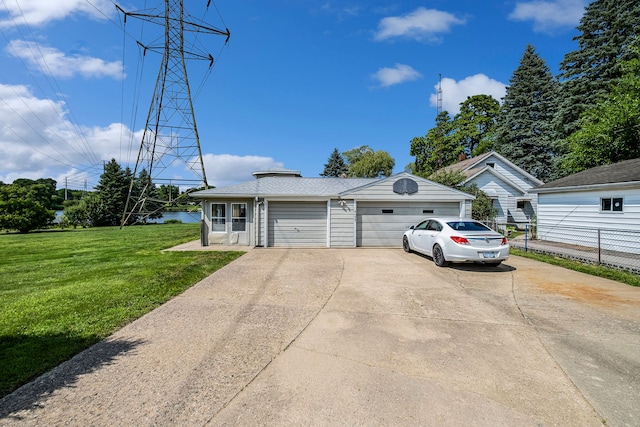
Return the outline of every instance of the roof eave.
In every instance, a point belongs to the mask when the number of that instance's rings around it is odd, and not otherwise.
[[[630,181],[628,182],[621,182],[607,183],[587,185],[567,186],[560,187],[540,188],[533,188],[528,191],[534,193],[555,193],[571,191],[588,191],[612,188],[640,187],[640,181]]]

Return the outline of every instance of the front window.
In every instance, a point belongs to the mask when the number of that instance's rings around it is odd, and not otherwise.
[[[246,203],[233,203],[232,206],[232,231],[246,231],[246,207],[247,207]]]
[[[226,232],[226,204],[222,203],[213,203],[212,206],[212,231],[217,232]]]
[[[601,211],[606,212],[623,212],[623,198],[601,198]]]

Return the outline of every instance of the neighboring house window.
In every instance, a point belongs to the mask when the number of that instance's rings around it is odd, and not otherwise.
[[[495,163],[491,162],[487,162],[486,165],[492,168],[495,168]]]
[[[232,231],[246,231],[246,207],[247,207],[246,203],[232,203]]]
[[[525,207],[525,201],[523,200],[518,200],[517,203],[517,209],[522,209],[522,211]]]
[[[222,203],[213,203],[212,206],[212,231],[217,232],[226,232],[226,204]]]
[[[623,198],[601,198],[601,211],[606,212],[623,212]]]

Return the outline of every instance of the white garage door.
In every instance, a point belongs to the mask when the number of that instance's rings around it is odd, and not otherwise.
[[[268,206],[269,211],[268,220],[268,245],[278,247],[325,247],[327,242],[327,202],[307,203],[289,202],[270,202]]]
[[[391,202],[383,204],[379,202],[358,202],[357,207],[356,245],[364,247],[401,247],[403,234],[411,225],[415,225],[427,216],[459,216],[460,203],[411,203]]]

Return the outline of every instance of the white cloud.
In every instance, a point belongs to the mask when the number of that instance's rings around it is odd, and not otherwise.
[[[123,76],[123,65],[121,61],[107,62],[101,59],[93,57],[77,55],[71,56],[67,56],[62,52],[54,48],[48,47],[32,42],[20,40],[12,40],[5,50],[11,55],[22,59],[32,67],[38,70],[44,74],[62,78],[70,78],[76,75],[80,75],[86,78],[94,78],[109,77],[115,79],[121,79]]]
[[[417,80],[423,76],[409,65],[400,64],[396,63],[394,68],[385,67],[380,69],[372,75],[372,79],[376,80],[382,88],[410,81]]]
[[[110,0],[94,0],[90,2],[83,0],[10,0],[0,2],[0,28],[11,27],[17,25],[30,25],[39,26],[55,20],[60,20],[77,13],[82,13],[94,18],[104,19],[103,13],[115,11],[113,4]]]
[[[450,78],[442,78],[443,110],[448,112],[452,116],[458,113],[460,108],[460,103],[464,101],[470,96],[483,94],[490,95],[498,101],[506,94],[506,84],[492,79],[483,74],[478,74],[468,77],[458,82]],[[434,87],[436,93],[430,95],[430,105],[436,107],[437,105],[437,95],[438,83]]]
[[[221,187],[254,179],[252,173],[258,171],[263,171],[273,167],[282,168],[284,165],[280,162],[276,162],[272,157],[252,156],[240,156],[228,154],[204,154],[203,159],[208,183],[217,187]]]
[[[534,21],[534,31],[539,32],[549,32],[562,27],[574,27],[578,25],[580,20],[584,13],[588,0],[555,0],[551,1],[543,0],[534,0],[536,1],[522,2],[517,3],[513,11],[508,18],[515,21]]]
[[[11,182],[17,178],[28,178],[32,179],[54,177],[62,185],[61,177],[72,176],[77,180],[80,175],[87,179],[90,187],[96,184],[104,161],[112,159],[136,159],[138,143],[132,144],[134,152],[128,152],[128,140],[140,141],[141,136],[140,132],[134,134],[125,126],[115,123],[105,127],[83,127],[77,126],[67,120],[67,109],[64,102],[38,98],[25,86],[0,84],[0,159],[0,181]]]
[[[381,20],[379,24],[377,33],[375,35],[375,40],[384,40],[401,37],[423,41],[435,42],[440,40],[439,34],[449,32],[453,25],[460,25],[465,23],[465,19],[460,19],[449,13],[432,9],[427,9],[420,7],[414,11],[402,16],[386,17]]]

